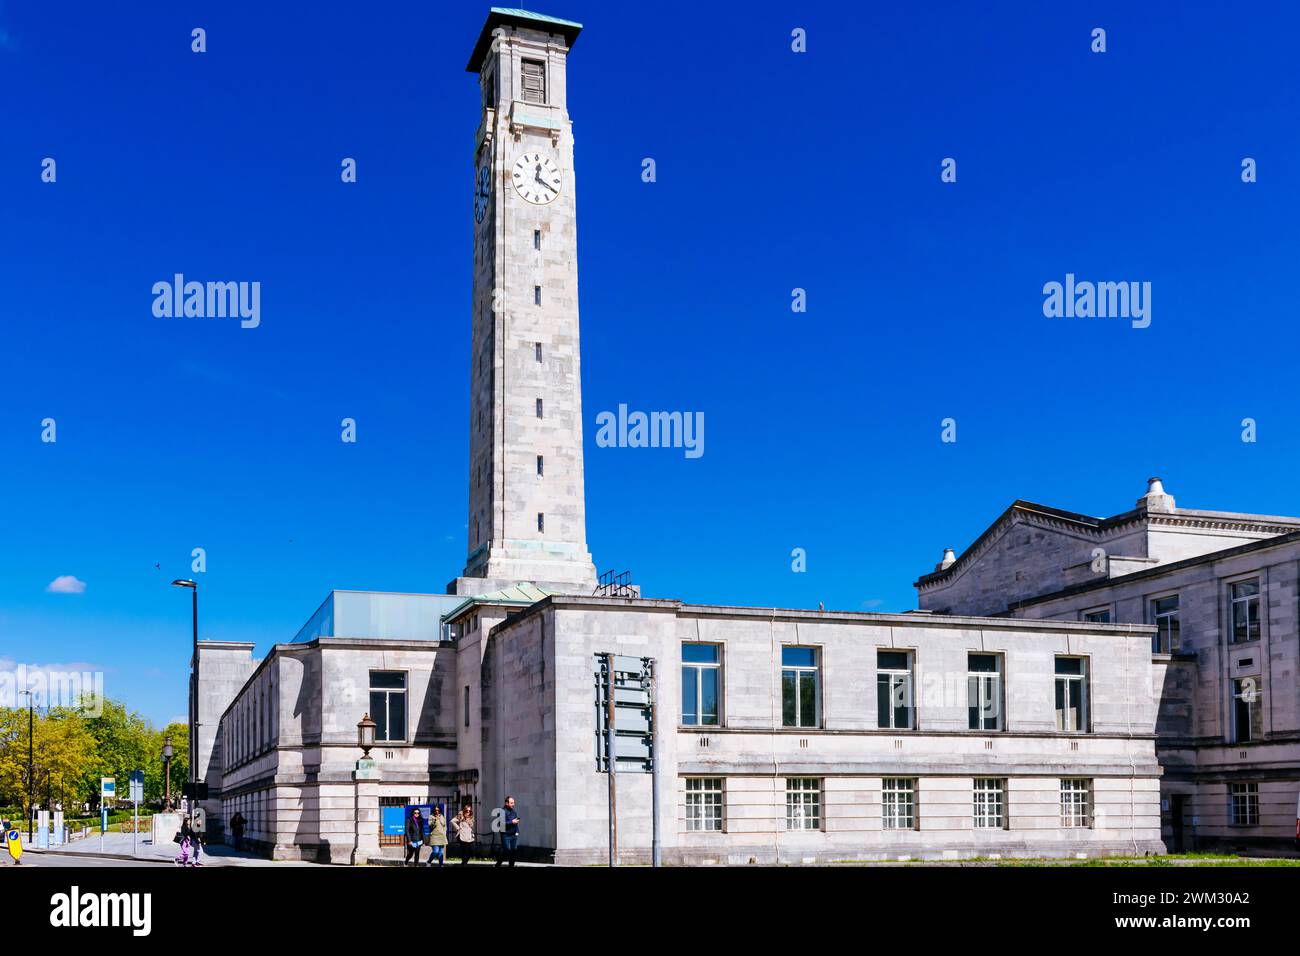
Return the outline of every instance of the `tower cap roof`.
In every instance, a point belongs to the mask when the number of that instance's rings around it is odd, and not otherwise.
[[[504,25],[518,26],[562,35],[571,48],[583,26],[579,23],[524,10],[520,8],[506,8],[492,7],[489,12],[487,19],[476,43],[466,69],[469,73],[479,73],[485,56],[492,40],[493,32],[497,27]]]

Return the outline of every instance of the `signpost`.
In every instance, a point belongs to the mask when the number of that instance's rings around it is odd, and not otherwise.
[[[101,802],[100,806],[101,816],[101,853],[104,852],[105,835],[108,824],[108,800],[115,798],[115,777],[101,777]]]
[[[22,852],[21,833],[16,829],[10,829],[6,834],[7,849],[15,865],[20,865]]]
[[[616,777],[619,772],[650,773],[652,794],[652,866],[660,865],[659,781],[656,740],[654,659],[602,653],[597,655],[596,692],[597,770],[609,774],[609,814],[610,866],[617,866],[617,836]]]
[[[133,855],[138,855],[139,821],[139,805],[143,800],[144,774],[143,770],[132,770],[129,776],[129,796],[134,805],[134,832]]]

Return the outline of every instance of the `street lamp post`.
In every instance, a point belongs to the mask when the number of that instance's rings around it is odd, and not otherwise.
[[[34,692],[30,690],[21,690],[17,693],[27,695],[29,699],[29,749],[26,792],[27,798],[27,816],[29,844],[33,841],[34,792],[35,788],[34,771]]]
[[[198,708],[197,662],[198,648],[197,585],[196,581],[185,579],[173,580],[172,585],[190,589],[192,596],[192,633],[193,637],[190,688],[190,709],[189,748],[190,776],[192,788],[192,795],[190,807],[191,815],[198,801],[198,783],[197,768],[198,746]]]
[[[172,809],[170,791],[170,773],[171,761],[174,753],[174,749],[172,744],[170,735],[166,735],[164,741],[162,752],[164,764],[165,788],[165,810],[169,813]]]
[[[357,743],[362,752],[361,758],[357,760],[354,773],[355,789],[354,815],[355,827],[355,841],[351,859],[352,865],[362,865],[379,856],[379,832],[381,824],[378,793],[380,775],[370,751],[375,745],[376,723],[367,713],[357,725]]]

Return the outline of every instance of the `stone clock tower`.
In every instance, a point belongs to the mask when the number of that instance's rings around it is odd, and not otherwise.
[[[529,581],[554,590],[588,594],[596,586],[594,566],[586,544],[579,348],[575,182],[571,125],[566,108],[566,58],[582,27],[578,24],[524,11],[492,8],[466,69],[479,75],[483,106],[474,149],[471,219],[474,240],[468,550],[464,575],[449,586],[451,593],[475,594]]]

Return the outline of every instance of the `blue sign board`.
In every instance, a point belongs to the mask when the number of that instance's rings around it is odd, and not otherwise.
[[[108,820],[109,812],[107,806],[101,806],[101,834],[106,833],[108,826]]]
[[[381,808],[381,814],[382,834],[402,836],[405,831],[405,808],[400,806],[395,807],[386,806]]]

